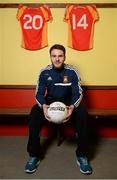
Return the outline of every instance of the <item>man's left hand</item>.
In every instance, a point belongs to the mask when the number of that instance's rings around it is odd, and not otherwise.
[[[74,106],[72,105],[68,106],[66,106],[67,108],[67,115],[64,121],[63,122],[63,123],[67,122],[70,118],[73,112],[74,108]]]

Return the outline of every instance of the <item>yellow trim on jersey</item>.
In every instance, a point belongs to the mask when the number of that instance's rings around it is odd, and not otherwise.
[[[63,20],[66,22],[68,22],[68,35],[69,33],[68,39],[68,43],[70,47],[74,46],[72,44],[72,35],[71,28],[72,26],[69,19],[69,15],[74,6],[75,5],[68,5],[66,8],[65,15]]]
[[[19,7],[18,11],[16,16],[18,20],[19,20],[27,7],[25,6],[20,7],[22,8]]]
[[[95,7],[91,6],[87,6],[88,9],[91,14],[94,18],[95,22],[97,20],[99,20],[99,16],[97,10],[96,12]]]
[[[92,48],[93,41],[92,43],[93,40],[94,30],[94,25],[95,21],[98,21],[99,20],[99,16],[97,10],[96,12],[95,7],[91,6],[87,6],[87,7],[93,18],[93,22],[92,27],[93,29],[91,31],[89,44],[89,48]]]

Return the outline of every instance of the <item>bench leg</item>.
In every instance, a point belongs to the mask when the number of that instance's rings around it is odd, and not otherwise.
[[[61,130],[61,128],[58,124],[57,131],[57,146],[60,146],[64,140],[66,138],[62,135]]]

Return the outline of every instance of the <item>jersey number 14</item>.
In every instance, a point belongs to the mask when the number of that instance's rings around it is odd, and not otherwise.
[[[80,27],[84,29],[85,30],[86,30],[88,26],[87,22],[87,18],[86,14],[83,14],[77,23],[76,16],[74,13],[72,16],[72,24],[73,30],[76,30],[77,27]]]

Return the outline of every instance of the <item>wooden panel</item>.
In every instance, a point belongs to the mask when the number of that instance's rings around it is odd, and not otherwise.
[[[68,3],[24,3],[22,4],[30,7],[37,7],[44,4],[48,5],[50,8],[65,8]],[[117,3],[94,3],[95,4],[97,8],[117,8]],[[0,6],[0,8],[17,8],[19,5],[19,3],[1,3]],[[68,4],[83,5],[89,5],[93,3],[71,3],[70,3]]]
[[[8,108],[13,107],[11,108],[27,107],[31,107],[35,102],[35,90],[31,89],[26,90],[28,89],[0,89],[0,107]]]
[[[112,85],[114,86],[106,85],[108,86],[98,85],[84,85],[81,87],[85,90],[91,90],[92,88],[92,90],[96,89],[97,90],[101,89],[102,90],[107,90],[105,89],[109,90],[114,89],[112,90],[117,90],[117,86],[115,85],[116,86]],[[0,89],[35,89],[36,87],[36,85],[0,85]]]
[[[30,89],[28,90],[32,89],[35,89],[37,87],[34,85],[0,85],[0,89]]]
[[[116,90],[112,89],[88,89],[84,91],[84,102],[86,103],[88,108],[92,108],[96,109],[94,108],[103,109],[117,109],[117,90],[115,89]]]
[[[31,107],[34,103],[35,105],[35,87],[31,86],[31,88],[28,86],[22,88],[18,86],[15,87],[11,86],[9,87],[11,88],[1,88],[0,91],[0,107],[3,108],[24,108],[22,107],[26,108]],[[83,100],[89,109],[117,109],[117,90],[116,86],[114,87],[109,89],[109,87],[88,87],[84,88],[84,96]]]

